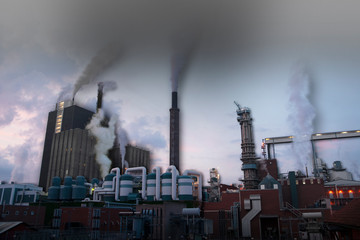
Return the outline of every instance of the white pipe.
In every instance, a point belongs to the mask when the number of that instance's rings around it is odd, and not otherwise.
[[[136,171],[141,170],[142,172],[142,199],[145,200],[146,198],[146,168],[144,167],[132,167],[134,168],[130,168],[126,169],[125,174],[127,174],[132,171]]]
[[[116,168],[111,169],[110,173],[111,172],[115,171],[116,172],[115,181],[116,182],[115,185],[115,201],[119,201],[119,197],[120,183],[120,170],[118,167]]]
[[[105,188],[103,187],[94,189],[94,193],[93,200],[98,201],[99,201],[101,200],[97,198],[100,197],[97,195],[104,195],[99,193],[104,192],[114,192],[115,190],[115,179],[116,181],[115,176],[112,180],[112,186],[111,190],[110,188]]]
[[[184,175],[194,175],[199,177],[198,194],[198,200],[201,201],[202,201],[202,174],[200,172],[193,170],[185,170],[183,174]]]
[[[177,197],[177,187],[176,182],[178,174],[178,171],[174,165],[170,165],[172,166],[169,166],[166,172],[171,172],[172,174],[172,199],[174,200],[178,200]]]
[[[242,236],[245,237],[251,237],[251,221],[261,210],[261,196],[259,195],[250,195],[250,197],[252,208],[242,219]]]
[[[161,196],[161,181],[160,177],[161,173],[160,171],[160,167],[154,167],[152,171],[154,173],[155,171],[156,175],[156,192],[155,196],[156,194],[155,200],[160,200]]]

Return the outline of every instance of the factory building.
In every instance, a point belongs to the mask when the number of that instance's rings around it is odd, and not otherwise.
[[[146,169],[148,173],[150,170],[151,163],[150,158],[150,151],[141,147],[135,146],[128,144],[127,144],[125,148],[126,149],[125,158],[126,163],[127,161],[128,167],[129,168],[144,166]]]
[[[52,160],[52,156],[62,157],[63,156],[63,159],[71,153],[74,148],[67,142],[67,146],[63,147],[64,139],[69,139],[69,134],[69,130],[77,129],[81,130],[86,133],[85,128],[94,113],[78,106],[74,105],[72,101],[64,101],[57,103],[54,111],[49,112],[44,144],[44,148],[43,152],[42,163],[40,172],[39,185],[46,190],[49,186],[48,184],[50,180],[55,175],[49,176],[52,171],[50,165],[56,166],[51,164]],[[62,137],[56,137],[56,135],[62,135]],[[74,135],[73,131],[70,135],[72,136]],[[81,131],[77,131],[78,135]],[[61,145],[61,149],[57,148]],[[63,133],[67,131],[67,134]],[[56,149],[52,148],[56,146]],[[63,155],[63,153],[68,153]],[[56,140],[52,140],[56,138]]]
[[[25,204],[30,203],[34,203],[38,201],[43,189],[42,187],[39,187],[32,184],[23,184],[9,183],[11,184],[3,183],[5,184],[0,184],[0,204],[3,205]]]

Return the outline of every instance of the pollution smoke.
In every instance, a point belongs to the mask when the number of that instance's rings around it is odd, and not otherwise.
[[[94,82],[97,77],[103,72],[110,67],[113,63],[117,61],[120,56],[120,49],[119,45],[115,44],[110,44],[104,48],[99,51],[95,57],[93,57],[89,64],[86,67],[79,78],[76,82],[74,86],[73,94],[73,98],[74,98],[76,94],[80,89],[81,87],[90,83]]]
[[[304,169],[304,167],[312,157],[312,149],[310,140],[311,136],[314,131],[313,127],[313,123],[315,116],[315,110],[310,101],[308,97],[310,93],[310,78],[303,64],[298,63],[294,65],[292,75],[289,82],[289,107],[290,113],[288,117],[288,121],[292,129],[294,134],[293,143],[293,148],[294,152],[297,162],[297,167],[300,169]]]
[[[176,38],[173,42],[173,53],[171,57],[171,77],[172,91],[177,93],[178,88],[178,84],[181,78],[185,73],[190,62],[194,52],[198,44],[199,37],[193,33],[185,36]]]
[[[115,138],[116,137],[115,132],[117,117],[116,115],[111,116],[108,127],[101,126],[105,116],[103,110],[99,109],[97,113],[93,115],[93,117],[90,122],[86,127],[90,132],[90,134],[96,138],[95,151],[95,157],[97,162],[100,166],[100,171],[103,178],[109,173],[112,161],[107,156],[108,152],[113,146]]]

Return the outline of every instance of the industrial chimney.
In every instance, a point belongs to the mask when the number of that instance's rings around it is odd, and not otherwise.
[[[98,93],[97,102],[96,111],[98,112],[102,107],[103,90],[104,84],[103,82],[99,82],[98,85]]]
[[[180,172],[179,151],[179,110],[177,104],[177,92],[173,90],[172,95],[172,108],[168,111],[170,111],[170,165],[174,165]]]
[[[259,182],[257,172],[257,158],[255,154],[255,146],[253,138],[253,134],[251,113],[250,109],[246,107],[242,107],[237,103],[235,102],[238,108],[236,112],[238,116],[237,119],[240,125],[241,129],[241,144],[242,154],[241,161],[243,162],[242,169],[244,172],[244,178],[243,180],[245,189],[257,189]]]

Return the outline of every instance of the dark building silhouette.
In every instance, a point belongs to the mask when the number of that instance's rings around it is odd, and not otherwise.
[[[144,166],[147,170],[147,172],[149,172],[151,163],[150,160],[150,151],[143,148],[137,146],[133,146],[127,143],[126,148],[125,160],[128,164],[128,166],[129,168],[134,167]]]
[[[73,129],[84,130],[82,131],[76,131],[77,136],[75,140],[79,137],[80,132],[82,132],[81,135],[84,135],[83,131],[86,132],[85,128],[91,119],[94,113],[88,110],[72,104],[72,101],[66,101],[64,102],[59,102],[56,106],[56,110],[49,112],[48,119],[47,127],[45,137],[43,154],[39,182],[39,186],[43,187],[46,190],[48,187],[48,183],[47,185],[49,175],[51,158],[53,156],[61,156],[53,152],[51,152],[56,150],[59,151],[59,146],[65,146],[72,150],[72,145],[69,145],[69,141],[66,141],[66,145],[63,145],[65,139],[74,139],[74,131],[68,131]],[[57,167],[57,165],[53,165],[53,167]],[[66,152],[68,149],[66,148]]]

